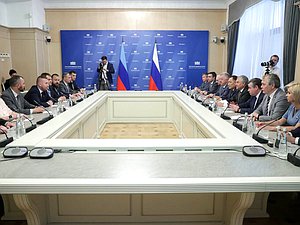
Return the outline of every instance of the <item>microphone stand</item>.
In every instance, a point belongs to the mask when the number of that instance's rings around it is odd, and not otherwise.
[[[225,115],[226,110],[229,108],[229,102],[226,107],[222,113],[221,113],[220,117],[225,120],[231,120],[231,118],[230,117]]]
[[[13,141],[13,137],[8,137],[4,130],[0,128],[1,132],[2,131],[6,138],[5,140],[0,141],[0,147],[5,147],[5,146]]]
[[[49,116],[42,119],[38,121],[37,120],[37,124],[41,124],[39,125],[43,124],[48,121],[52,119],[53,118],[55,117],[48,111],[50,110],[47,110],[44,106],[40,105],[37,101],[34,100],[35,104],[36,104],[44,109],[49,115]]]
[[[32,123],[32,122],[27,116],[23,115],[22,115],[24,118],[28,120],[31,124],[31,126],[26,128],[25,130],[26,132],[27,133],[31,131],[37,127],[37,125]]]
[[[276,119],[268,123],[267,123],[260,128],[255,135],[255,132],[252,136],[252,138],[260,143],[265,144],[269,143],[268,142],[268,139],[262,138],[264,137],[259,136],[259,132],[264,128],[267,126],[268,126],[279,120],[281,117],[280,117]]]

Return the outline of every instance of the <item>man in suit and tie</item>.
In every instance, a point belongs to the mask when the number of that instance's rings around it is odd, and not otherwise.
[[[200,92],[205,95],[211,94],[215,94],[218,90],[219,86],[217,81],[216,80],[217,74],[214,72],[208,72],[208,82],[209,82],[207,91]]]
[[[76,81],[76,79],[77,75],[75,71],[70,71],[69,73],[71,76],[71,80],[69,84],[69,88],[71,89],[73,93],[76,93],[80,91],[80,89],[77,84]]]
[[[10,88],[6,89],[2,94],[2,98],[6,104],[12,111],[29,115],[29,114],[36,113],[40,113],[44,111],[45,110],[41,107],[35,107],[35,105],[31,104],[26,100],[25,100],[23,95],[22,93],[25,89],[25,82],[22,76],[16,75],[10,79]]]
[[[224,72],[220,74],[218,84],[219,82],[219,86],[220,85],[218,90],[215,95],[215,96],[220,98],[221,99],[226,99],[228,94],[230,90],[228,86],[228,82],[231,76],[229,73],[225,72]]]
[[[36,81],[36,85],[33,85],[30,89],[25,96],[25,99],[30,103],[37,106],[49,107],[49,106],[53,105],[53,101],[51,97],[49,96],[47,91],[49,88],[49,84],[48,79],[43,76],[39,76]]]
[[[66,72],[67,73],[63,73],[62,77],[62,81],[60,82],[59,87],[58,89],[60,93],[61,93],[67,98],[71,97],[72,95],[72,91],[70,87],[69,88],[69,84],[71,81],[71,76],[70,74]]]
[[[236,96],[235,103],[238,105],[245,102],[251,97],[248,91],[248,79],[245,75],[241,75],[237,77],[236,83],[236,87],[238,91],[237,95]]]
[[[208,75],[207,73],[203,73],[202,76],[202,82],[200,86],[199,87],[195,87],[195,89],[197,92],[206,91],[208,90],[208,83],[209,85],[208,79]]]
[[[60,80],[60,78],[58,74],[52,74],[51,79],[52,79],[52,83],[49,87],[50,93],[52,98],[54,98],[56,102],[60,100],[62,100],[62,101],[66,100],[66,98],[63,93],[62,94],[59,90]]]
[[[261,89],[261,79],[259,78],[254,78],[250,80],[248,84],[248,91],[251,96],[247,101],[238,105],[230,104],[230,108],[232,108],[235,112],[242,113],[246,113],[250,114],[259,106],[263,99],[264,95],[264,94]]]
[[[108,62],[107,58],[106,56],[102,56],[101,59],[102,60],[97,69],[98,74],[99,72],[99,76],[98,78],[99,82],[98,86],[99,90],[111,90],[111,86],[113,83],[112,74],[116,73],[115,72],[114,68],[112,63]]]
[[[289,106],[289,104],[287,100],[285,92],[281,89],[280,88],[280,80],[277,74],[266,74],[263,76],[262,83],[262,90],[265,94],[265,95],[262,102],[256,110],[252,114],[256,120],[263,121],[268,121],[277,119],[283,117],[281,116],[285,113]]]

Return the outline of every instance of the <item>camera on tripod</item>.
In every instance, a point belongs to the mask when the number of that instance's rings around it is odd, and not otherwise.
[[[260,65],[266,67],[275,66],[275,64],[271,59],[270,61],[260,63],[262,64]]]

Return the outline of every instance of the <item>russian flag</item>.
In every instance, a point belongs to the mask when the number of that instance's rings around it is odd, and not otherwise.
[[[130,90],[130,86],[129,79],[126,62],[124,47],[124,42],[122,42],[121,47],[120,59],[118,72],[117,85],[117,89],[118,91],[123,90],[123,91]]]
[[[152,62],[150,78],[149,85],[149,90],[162,90],[162,82],[161,77],[159,63],[158,58],[157,47],[155,42],[154,46]]]

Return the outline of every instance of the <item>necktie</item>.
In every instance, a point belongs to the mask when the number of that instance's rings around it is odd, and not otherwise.
[[[253,108],[256,109],[257,101],[258,100],[256,96],[255,95],[255,100]]]
[[[16,98],[17,102],[17,103],[21,109],[21,107],[20,94],[19,96],[18,94]]]
[[[239,91],[237,97],[237,102],[239,103],[240,98],[241,94],[241,91]]]
[[[269,115],[269,106],[270,100],[270,96],[268,96],[267,101],[267,107],[266,105],[267,112],[266,110],[268,117]]]

